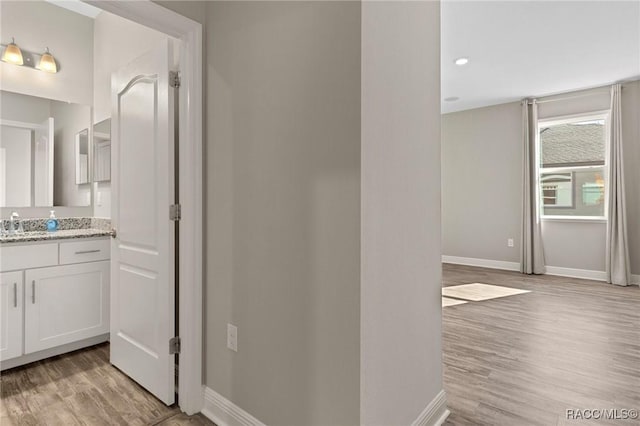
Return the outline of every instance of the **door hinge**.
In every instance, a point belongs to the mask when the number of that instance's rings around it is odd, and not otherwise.
[[[175,88],[179,88],[181,84],[181,79],[180,72],[176,71],[169,71],[169,83],[171,87]]]
[[[180,221],[181,219],[181,205],[179,204],[174,204],[170,206],[170,220],[176,221]]]
[[[181,345],[180,337],[176,336],[176,337],[170,339],[169,344],[169,354],[178,354],[180,353]]]

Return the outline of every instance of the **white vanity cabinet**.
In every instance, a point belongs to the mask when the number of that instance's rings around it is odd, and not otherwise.
[[[0,359],[7,360],[22,355],[23,331],[23,279],[22,272],[8,272],[0,274]]]
[[[109,322],[110,242],[108,238],[76,239],[6,245],[0,246],[2,289],[0,297],[2,311],[0,318],[0,339],[2,343],[0,350],[1,369],[10,368],[108,340]]]
[[[62,345],[109,332],[109,261],[102,261],[35,269],[25,271],[25,279],[26,283],[24,313],[25,323],[24,346],[27,354]]]

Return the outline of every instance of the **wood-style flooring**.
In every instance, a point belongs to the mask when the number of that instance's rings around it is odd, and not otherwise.
[[[443,286],[449,286],[477,282],[523,289],[532,292],[443,308],[443,339],[444,385],[451,414],[444,425],[496,425],[515,426],[538,425],[640,425],[639,419],[615,420],[567,420],[567,409],[640,409],[640,290],[637,286],[621,287],[600,282],[551,276],[530,276],[512,272],[445,264],[443,268]]]
[[[174,426],[186,425],[199,426],[203,425],[216,426],[202,415],[185,416],[176,405],[169,408],[109,363],[109,345],[106,343],[1,372],[0,377],[0,426],[26,426],[31,425],[62,426],[83,425],[100,426],[104,425],[143,426],[151,425]]]
[[[568,409],[640,409],[640,289],[636,287],[619,287],[599,282],[549,276],[526,276],[519,273],[444,264],[443,286],[450,286],[475,282],[531,290],[527,293],[451,306],[443,308],[443,339],[444,385],[451,414],[445,424],[449,426],[477,425],[514,426],[541,425],[640,425],[640,420],[611,420],[571,421],[566,418]],[[0,379],[0,425],[127,425],[213,425],[201,415],[189,417],[180,413],[177,407],[167,407],[108,363],[108,343],[2,372]]]

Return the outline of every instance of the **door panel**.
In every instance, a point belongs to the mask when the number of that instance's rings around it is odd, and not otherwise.
[[[138,58],[112,76],[112,223],[117,232],[112,244],[111,362],[169,406],[175,399],[174,355],[169,355],[169,341],[175,334],[174,223],[169,216],[169,207],[174,201],[174,155],[173,90],[169,84],[169,71],[172,46],[169,41],[161,47]]]
[[[119,122],[121,139],[119,157],[120,172],[119,201],[124,208],[120,209],[120,221],[118,229],[121,243],[134,245],[139,248],[147,248],[157,252],[156,228],[157,224],[155,212],[158,207],[157,196],[154,190],[158,178],[153,167],[157,159],[157,153],[154,135],[157,123],[154,105],[157,101],[156,97],[158,80],[157,76],[148,77],[136,76],[119,95]],[[144,166],[152,166],[147,170],[140,170]]]

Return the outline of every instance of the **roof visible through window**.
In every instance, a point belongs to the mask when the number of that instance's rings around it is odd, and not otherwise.
[[[605,159],[605,133],[604,119],[598,119],[540,127],[541,159],[542,167],[546,168],[553,167],[563,167],[597,165],[604,165]]]

